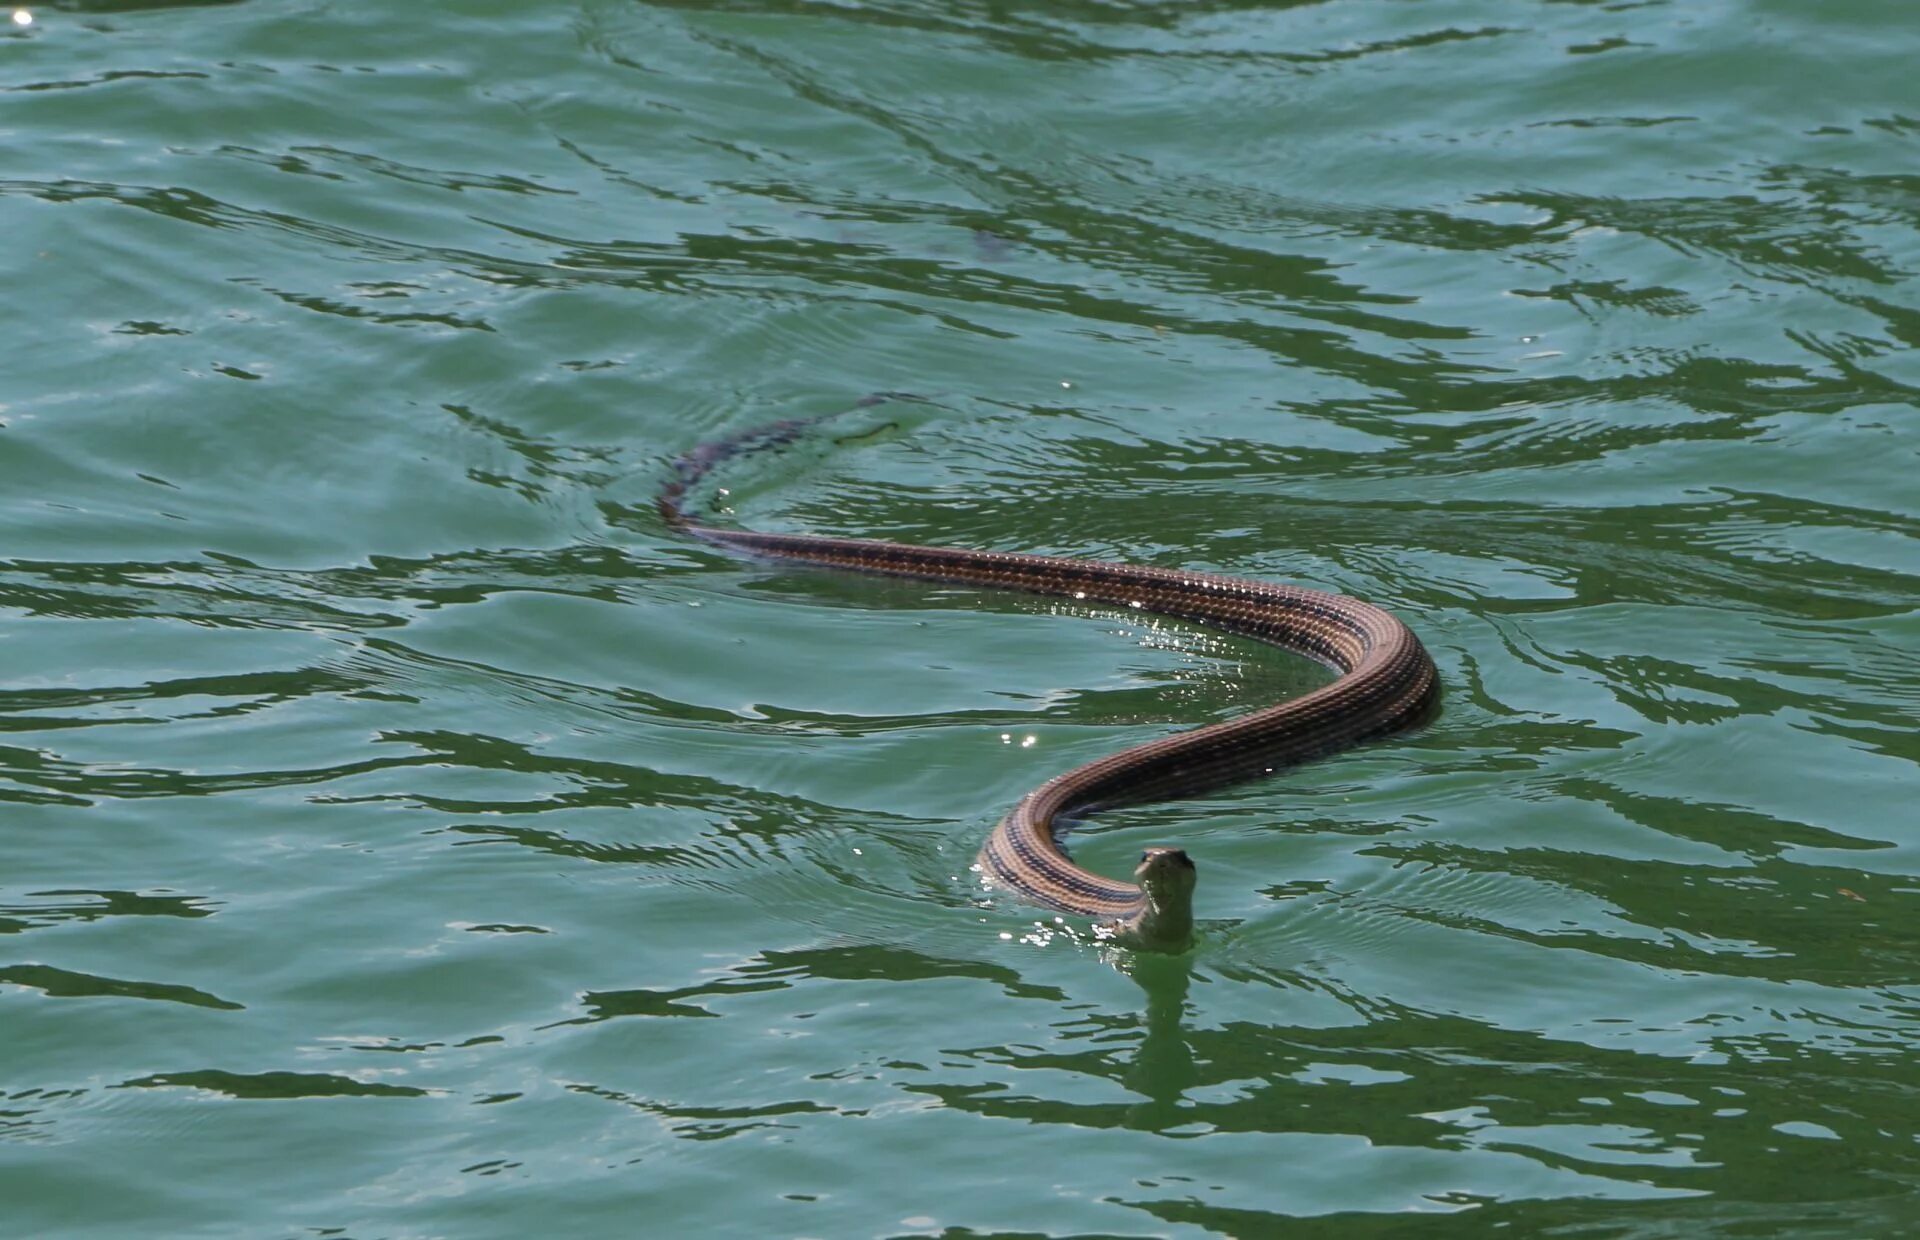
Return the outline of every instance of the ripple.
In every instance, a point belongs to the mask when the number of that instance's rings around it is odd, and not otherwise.
[[[40,990],[49,997],[66,998],[111,997],[144,999],[231,1011],[242,1010],[242,1005],[227,1001],[190,986],[102,977],[40,964],[19,964],[0,969],[0,983]]]
[[[238,1100],[283,1100],[320,1097],[420,1097],[430,1095],[427,1090],[381,1082],[364,1082],[333,1074],[274,1072],[244,1074],[214,1069],[163,1073],[124,1082],[120,1088],[188,1088],[207,1091]]]

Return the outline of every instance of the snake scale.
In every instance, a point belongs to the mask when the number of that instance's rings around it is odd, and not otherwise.
[[[1041,907],[1096,920],[1102,933],[1132,947],[1184,951],[1192,937],[1193,863],[1181,848],[1149,848],[1134,873],[1137,884],[1102,877],[1073,864],[1057,838],[1064,823],[1098,810],[1188,796],[1259,776],[1411,727],[1429,715],[1439,689],[1434,665],[1418,638],[1398,619],[1377,606],[1336,593],[1220,575],[1089,560],[716,527],[699,523],[689,511],[688,492],[720,463],[746,450],[783,444],[802,435],[816,419],[791,419],[702,444],[676,461],[673,474],[658,496],[656,508],[671,528],[689,536],[746,555],[854,571],[1058,597],[1095,606],[1135,609],[1253,638],[1319,662],[1339,674],[1334,680],[1301,696],[1243,716],[1144,743],[1059,774],[1025,795],[992,831],[978,857],[978,867],[987,881]]]

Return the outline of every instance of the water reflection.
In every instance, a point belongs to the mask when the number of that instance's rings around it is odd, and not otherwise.
[[[1144,1002],[1144,1035],[1122,1080],[1127,1087],[1145,1099],[1127,1110],[1125,1127],[1163,1133],[1190,1121],[1181,1109],[1188,1090],[1198,1081],[1193,1056],[1184,1027],[1189,990],[1193,978],[1194,956],[1191,952],[1176,956],[1154,953],[1115,953],[1113,965],[1140,985]]]

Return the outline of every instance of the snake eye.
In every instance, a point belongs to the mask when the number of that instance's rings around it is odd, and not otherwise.
[[[1143,864],[1149,860],[1149,853],[1143,850],[1140,855],[1140,862]]]

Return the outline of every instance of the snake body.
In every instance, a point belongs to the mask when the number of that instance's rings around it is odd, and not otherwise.
[[[1413,726],[1429,713],[1439,686],[1434,665],[1420,641],[1401,621],[1377,606],[1336,593],[1227,576],[1090,560],[713,527],[696,522],[687,512],[687,492],[718,463],[748,448],[781,444],[802,434],[810,422],[794,419],[704,444],[680,458],[656,505],[670,526],[695,538],[744,554],[854,571],[1028,593],[1148,612],[1251,637],[1319,662],[1337,672],[1336,679],[1297,698],[1246,715],[1138,745],[1059,774],[1025,795],[995,827],[978,856],[978,867],[988,881],[1044,908],[1094,919],[1106,932],[1135,947],[1181,951],[1191,939],[1192,861],[1179,848],[1148,849],[1135,872],[1139,885],[1102,877],[1073,864],[1057,839],[1062,823],[1102,809],[1189,796],[1263,775]]]

